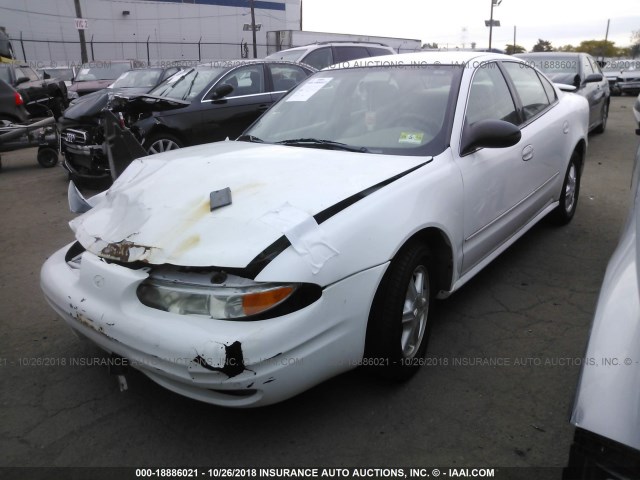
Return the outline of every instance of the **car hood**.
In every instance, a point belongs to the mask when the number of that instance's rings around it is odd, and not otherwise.
[[[145,94],[134,95],[130,92],[126,91],[115,94],[112,104],[114,111],[121,111],[133,114],[138,114],[155,112],[159,112],[187,107],[192,103],[189,101],[176,99]]]
[[[133,162],[91,210],[69,222],[78,241],[89,251],[97,255],[125,262],[141,261],[156,264],[168,263],[183,266],[215,266],[231,268],[243,268],[290,229],[320,212],[326,217],[331,215],[327,210],[333,207],[339,211],[367,194],[368,189],[420,166],[430,160],[423,157],[404,157],[241,142],[218,142],[142,158]],[[230,188],[231,204],[211,210],[211,193]]]
[[[79,102],[71,104],[64,112],[64,119],[77,121],[80,120],[94,119],[108,105],[109,95],[105,89],[100,91],[82,98]]]

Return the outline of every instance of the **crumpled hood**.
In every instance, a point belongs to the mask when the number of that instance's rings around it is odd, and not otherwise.
[[[220,142],[173,151],[136,160],[128,167],[94,208],[70,222],[78,240],[86,249],[96,254],[127,262],[142,261],[154,264],[167,263],[184,266],[213,266],[244,268],[262,251],[284,234],[279,224],[291,226],[291,211],[312,216],[368,188],[422,164],[427,160],[423,157],[405,157],[239,142]],[[210,193],[228,188],[231,192],[231,204],[211,210]]]

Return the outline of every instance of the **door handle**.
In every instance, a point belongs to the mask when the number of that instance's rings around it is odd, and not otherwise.
[[[533,158],[534,154],[534,149],[532,145],[528,145],[523,148],[522,153],[522,157],[523,161],[527,161]]]

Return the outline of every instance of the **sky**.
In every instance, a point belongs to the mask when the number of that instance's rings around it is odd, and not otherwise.
[[[490,18],[491,0],[302,0],[303,20],[303,30],[419,39],[426,43],[436,42],[441,47],[470,47],[472,42],[476,42],[477,48],[487,47],[489,42],[489,29],[483,23]],[[610,22],[608,39],[621,47],[630,45],[632,32],[640,29],[640,0],[503,0],[499,6],[494,7],[493,18],[500,21],[501,27],[493,27],[492,47],[503,49],[513,43],[514,25],[516,29],[516,43],[530,50],[539,39],[549,40],[555,48],[569,44],[576,46],[583,40],[604,39],[609,18]]]

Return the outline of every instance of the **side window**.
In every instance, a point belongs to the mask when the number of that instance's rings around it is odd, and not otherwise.
[[[550,103],[553,104],[557,99],[556,91],[555,90],[551,83],[546,78],[539,74],[538,75],[540,80],[547,95],[547,97]]]
[[[314,67],[319,70],[324,68],[334,63],[332,53],[330,47],[325,47],[313,51],[299,61]]]
[[[599,65],[595,60],[593,57],[587,57],[588,60],[591,65],[594,74],[595,73],[602,73]]]
[[[265,93],[264,71],[261,64],[256,65],[246,65],[235,70],[222,79],[221,84],[230,84],[234,89],[232,93],[226,98],[264,93]]]
[[[267,64],[270,71],[273,83],[273,91],[278,92],[289,90],[305,79],[307,75],[302,68],[294,65],[282,64]]]
[[[519,118],[512,98],[506,82],[496,63],[490,63],[484,65],[477,69],[471,84],[466,114],[466,121],[469,126],[481,120],[503,120],[517,125]]]
[[[537,115],[548,107],[550,103],[544,88],[537,74],[534,69],[524,64],[512,62],[504,62],[503,64],[508,73],[511,78],[522,103],[522,112],[525,121]]]
[[[366,47],[352,46],[335,46],[334,49],[335,56],[334,63],[338,63],[363,58],[370,57]]]
[[[594,69],[588,57],[585,55],[586,56],[582,56],[582,62],[584,77],[583,79],[590,75],[594,73]]]

